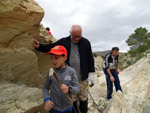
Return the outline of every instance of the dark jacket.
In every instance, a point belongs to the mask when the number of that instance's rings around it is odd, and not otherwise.
[[[78,44],[79,51],[80,57],[80,63],[81,73],[82,79],[83,81],[87,79],[88,77],[88,73],[91,72],[95,72],[94,61],[93,55],[92,52],[91,45],[89,41],[83,37],[82,37]],[[69,60],[71,48],[71,40],[70,36],[63,38],[52,44],[40,44],[40,46],[37,50],[41,52],[44,52],[45,53],[50,51],[50,49],[57,45],[64,45],[62,46],[66,47],[68,53],[67,58],[66,64],[67,63],[69,66]]]
[[[119,55],[117,56],[113,59],[113,57],[111,53],[112,52],[109,53],[105,55],[103,68],[106,69],[113,67],[116,67],[118,65],[118,61]]]

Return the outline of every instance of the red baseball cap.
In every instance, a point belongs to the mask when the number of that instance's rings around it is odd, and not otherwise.
[[[56,45],[58,46],[53,47],[50,51],[45,54],[47,55],[51,54],[58,55],[63,55],[67,56],[67,51],[65,47],[60,45]]]

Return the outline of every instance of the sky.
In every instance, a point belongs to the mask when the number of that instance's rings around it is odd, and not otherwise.
[[[146,27],[149,31],[150,27],[150,0],[35,0],[44,10],[45,12],[44,17],[42,21],[42,24],[46,27],[50,27],[52,33],[56,39],[60,39],[60,38],[69,36],[70,34],[70,30],[72,25],[77,24],[81,25],[83,31],[82,36],[86,38],[91,42],[93,52],[94,51],[102,51],[109,50],[114,46],[118,46],[120,49],[120,51],[125,52],[129,50],[129,48],[125,42],[132,33],[134,33],[134,30],[139,27]]]

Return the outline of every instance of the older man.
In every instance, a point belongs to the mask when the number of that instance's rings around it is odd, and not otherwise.
[[[62,45],[66,47],[68,54],[66,63],[70,66],[74,68],[76,71],[78,78],[80,82],[80,92],[79,94],[74,96],[73,98],[74,102],[74,109],[73,113],[79,113],[79,111],[82,113],[87,113],[88,109],[88,95],[86,87],[88,84],[89,81],[89,85],[92,86],[94,85],[94,72],[95,72],[93,55],[92,52],[91,45],[90,43],[86,38],[82,37],[82,29],[80,25],[73,25],[70,32],[70,36],[63,38],[52,44],[40,44],[37,40],[33,40],[35,48],[39,51],[42,52],[47,52],[52,48],[57,45]],[[80,103],[80,105],[78,108],[77,101],[81,102]]]

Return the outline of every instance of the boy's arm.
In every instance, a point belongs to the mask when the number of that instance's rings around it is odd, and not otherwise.
[[[76,74],[75,69],[73,72],[72,81],[72,85],[70,86],[72,89],[71,93],[74,94],[78,94],[80,92],[80,88],[79,81]]]
[[[46,80],[44,85],[43,88],[43,93],[44,103],[45,103],[49,100],[50,100],[49,90],[50,88],[50,81],[49,74],[47,74]]]

